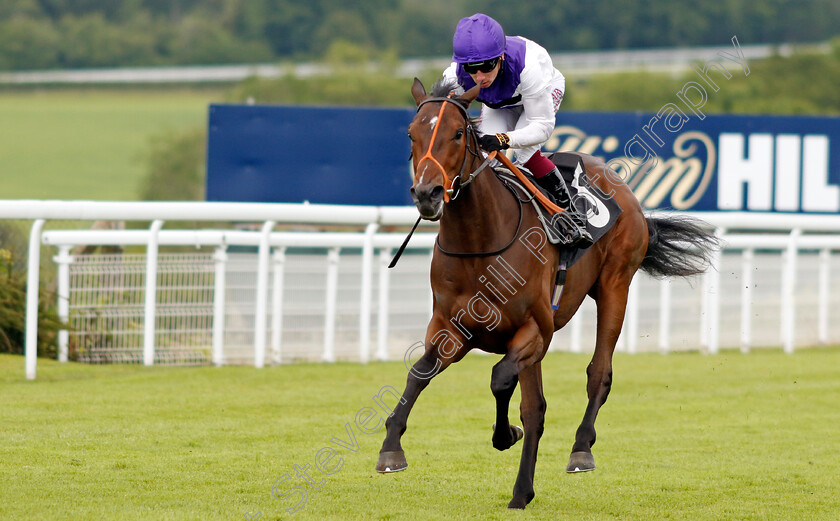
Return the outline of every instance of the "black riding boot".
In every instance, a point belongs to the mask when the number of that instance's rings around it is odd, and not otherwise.
[[[563,219],[568,225],[570,237],[570,244],[582,248],[586,248],[592,245],[594,241],[591,235],[586,229],[585,225],[586,221],[585,215],[571,203],[570,195],[566,184],[557,168],[556,168],[543,177],[535,180],[543,188],[550,192],[557,199],[559,204],[568,214],[569,219]]]

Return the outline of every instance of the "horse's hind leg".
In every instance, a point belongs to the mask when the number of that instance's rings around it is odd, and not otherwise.
[[[546,404],[543,393],[541,368],[541,364],[538,362],[520,372],[519,378],[522,394],[520,408],[520,414],[524,429],[524,436],[520,466],[513,492],[513,497],[507,508],[524,508],[534,498],[534,491],[533,484],[539,441],[543,433]]]
[[[407,468],[407,464],[400,440],[406,429],[407,418],[415,402],[422,391],[429,383],[432,378],[441,372],[455,360],[451,358],[444,358],[439,356],[437,347],[427,349],[421,358],[414,364],[409,372],[405,389],[400,399],[386,422],[386,435],[380,453],[376,469],[380,473],[398,472]]]
[[[600,278],[596,292],[597,312],[597,322],[596,345],[592,360],[587,368],[588,381],[587,386],[588,403],[582,422],[577,431],[569,463],[566,472],[580,472],[594,470],[596,466],[590,449],[596,440],[595,421],[600,408],[606,401],[610,391],[612,382],[612,357],[622,326],[626,307],[629,284],[633,274],[624,272],[617,276],[608,277],[603,274]]]
[[[522,429],[509,424],[508,410],[511,398],[517,385],[520,371],[542,358],[534,355],[542,346],[543,340],[535,320],[529,320],[516,333],[510,343],[507,354],[493,367],[491,378],[491,390],[496,400],[496,420],[492,440],[493,446],[498,450],[506,450],[523,437]]]
[[[517,427],[509,424],[508,411],[510,401],[518,381],[518,370],[515,363],[506,356],[493,367],[491,378],[491,390],[496,401],[496,420],[493,426],[492,444],[495,449],[502,451],[508,449],[522,437],[522,431]]]

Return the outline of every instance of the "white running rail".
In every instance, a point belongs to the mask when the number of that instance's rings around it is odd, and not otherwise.
[[[59,315],[67,319],[69,249],[75,245],[146,245],[146,268],[149,273],[157,272],[157,247],[172,245],[214,246],[215,279],[212,361],[223,364],[224,269],[228,245],[256,246],[258,260],[254,328],[254,365],[261,368],[267,360],[267,302],[272,302],[270,346],[272,364],[281,361],[282,271],[286,248],[313,247],[330,249],[334,266],[340,248],[361,248],[361,287],[359,307],[359,361],[369,361],[374,255],[379,251],[379,307],[388,306],[387,258],[402,241],[406,232],[379,232],[387,226],[410,226],[418,215],[413,207],[375,207],[299,204],[172,202],[121,202],[0,200],[0,219],[33,219],[30,237],[27,288],[26,378],[35,379],[37,356],[37,314],[40,249],[41,243],[58,247]],[[832,304],[831,263],[839,257],[831,252],[840,250],[840,217],[831,215],[796,215],[716,212],[689,214],[709,222],[724,242],[723,252],[715,256],[712,269],[702,279],[698,344],[709,353],[715,353],[721,348],[722,327],[732,327],[730,313],[721,314],[721,296],[733,282],[723,270],[734,253],[739,253],[739,277],[739,348],[746,353],[753,343],[754,288],[750,281],[756,269],[756,259],[768,252],[782,252],[779,309],[780,340],[785,351],[791,353],[796,345],[798,260],[806,254],[817,259],[817,343],[832,342],[830,312]],[[636,352],[645,329],[645,308],[640,302],[658,294],[658,312],[656,316],[657,346],[663,353],[674,349],[673,328],[681,320],[673,314],[674,282],[637,279],[631,291],[626,324],[618,345],[619,351]],[[130,220],[151,222],[150,230],[42,231],[47,219],[74,220]],[[166,220],[263,223],[260,232],[216,230],[176,231],[160,229]],[[335,314],[328,299],[325,326],[324,361],[334,360]],[[351,232],[274,232],[274,227],[291,224],[354,227]],[[155,362],[155,320],[144,320],[143,361],[147,366]],[[579,313],[568,327],[570,351],[582,351],[585,318]],[[388,317],[380,313],[377,323],[378,336],[377,359],[387,359]],[[155,277],[146,277],[144,316],[155,316]],[[435,228],[416,234],[411,243],[413,248],[433,248]],[[59,359],[66,360],[67,332],[59,334]],[[269,272],[273,270],[275,283],[269,298]],[[647,291],[645,285],[658,284],[658,291]]]

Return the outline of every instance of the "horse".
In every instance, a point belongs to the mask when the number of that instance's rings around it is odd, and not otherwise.
[[[588,179],[604,193],[611,194],[622,210],[613,227],[590,247],[569,270],[556,311],[550,303],[561,249],[545,241],[523,240],[541,225],[536,211],[494,174],[479,148],[476,124],[467,109],[480,92],[476,86],[459,97],[447,96],[453,86],[436,83],[430,96],[417,78],[410,89],[418,109],[409,127],[414,175],[411,193],[421,218],[439,222],[439,232],[432,260],[430,281],[433,294],[433,313],[426,331],[424,354],[410,368],[404,392],[386,422],[386,433],[375,469],[380,473],[403,471],[408,465],[400,442],[413,404],[432,378],[476,348],[503,357],[492,368],[490,387],[497,404],[491,445],[504,451],[523,438],[520,464],[508,509],[523,509],[534,497],[534,474],[539,441],[543,433],[546,404],[542,381],[541,362],[547,351],[554,332],[568,323],[588,294],[597,304],[597,330],[594,354],[586,370],[588,403],[572,447],[567,472],[584,472],[596,468],[591,450],[596,440],[595,420],[610,392],[612,381],[612,357],[623,323],[630,283],[639,268],[658,277],[695,275],[706,269],[716,238],[696,218],[646,216],[634,194],[602,160],[580,153]],[[507,411],[516,384],[521,386],[520,416],[523,428],[510,424]]]

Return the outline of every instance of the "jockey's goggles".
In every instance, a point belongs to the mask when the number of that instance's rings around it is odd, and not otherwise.
[[[499,62],[500,56],[492,59],[478,62],[465,63],[461,64],[465,72],[469,74],[475,74],[479,72],[488,73],[495,69]]]

